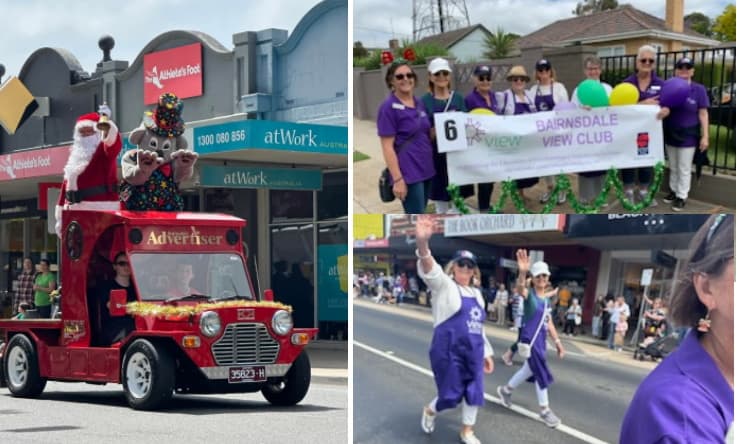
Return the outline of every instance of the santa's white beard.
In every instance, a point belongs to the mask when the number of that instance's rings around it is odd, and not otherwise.
[[[64,169],[64,177],[67,182],[67,190],[73,191],[77,189],[77,177],[84,172],[101,141],[100,132],[94,134],[86,137],[82,137],[76,134],[67,163]]]

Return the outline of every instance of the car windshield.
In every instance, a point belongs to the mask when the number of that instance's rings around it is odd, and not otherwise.
[[[193,253],[173,254],[132,253],[130,257],[133,275],[141,300],[194,299],[192,296],[202,295],[202,299],[210,299],[214,300],[239,298],[246,299],[253,299],[242,258],[236,254],[224,253],[192,254]]]

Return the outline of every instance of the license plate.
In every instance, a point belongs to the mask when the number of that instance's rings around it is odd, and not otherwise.
[[[253,367],[233,367],[229,368],[228,379],[229,384],[230,383],[255,382],[266,381],[266,372],[264,366],[255,366]]]

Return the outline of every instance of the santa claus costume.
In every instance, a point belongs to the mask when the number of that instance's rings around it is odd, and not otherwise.
[[[117,158],[122,148],[122,143],[117,126],[112,120],[106,120],[110,127],[106,134],[96,127],[101,118],[99,113],[94,112],[80,116],[77,120],[74,130],[74,140],[67,163],[64,169],[64,178],[58,203],[56,207],[56,232],[61,238],[61,213],[63,208],[82,202],[99,202],[98,208],[120,209],[117,181]],[[79,131],[85,129],[89,132],[89,128],[95,131],[86,136]]]

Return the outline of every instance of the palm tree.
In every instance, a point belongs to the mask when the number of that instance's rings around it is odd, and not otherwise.
[[[503,28],[498,27],[497,30],[486,37],[484,44],[487,50],[484,54],[484,56],[490,59],[503,58],[509,56],[514,47],[516,36],[510,33],[506,33]]]

